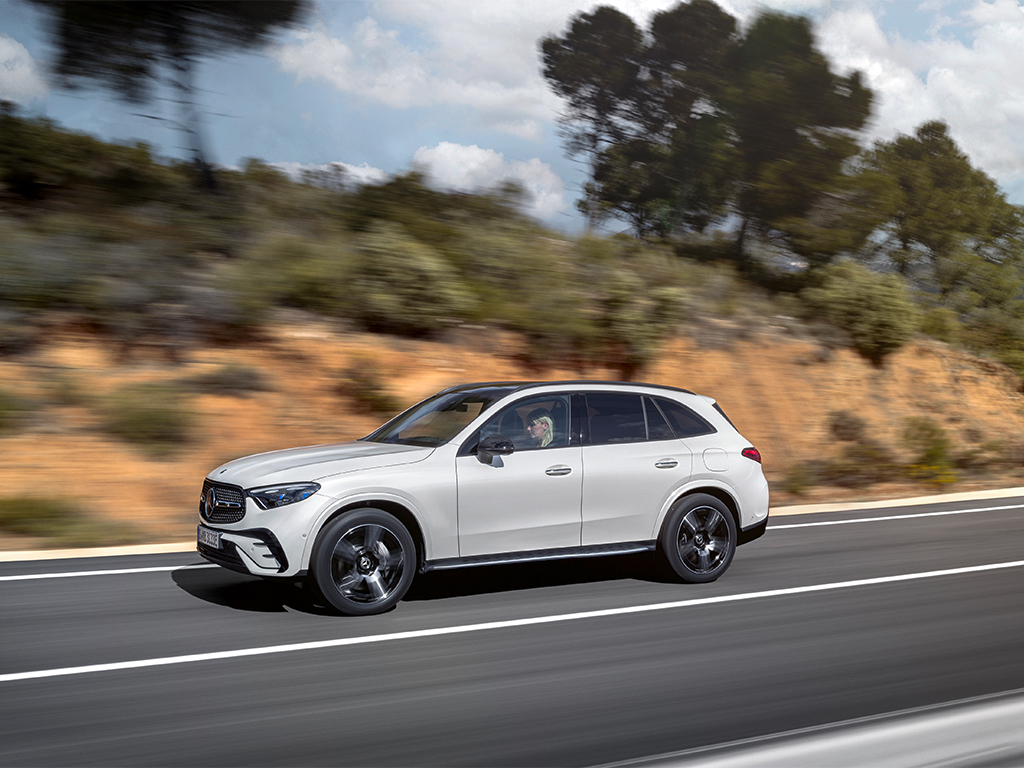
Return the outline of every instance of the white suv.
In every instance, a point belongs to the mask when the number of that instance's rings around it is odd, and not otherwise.
[[[390,609],[404,596],[416,573],[469,566],[656,551],[667,572],[686,582],[712,582],[728,568],[737,546],[762,535],[768,520],[768,489],[757,450],[749,445],[711,398],[664,386],[595,381],[478,383],[449,388],[405,411],[365,438],[353,442],[277,451],[238,459],[213,470],[204,481],[197,550],[209,561],[240,572],[278,578],[311,578],[325,600],[344,614],[374,614]]]

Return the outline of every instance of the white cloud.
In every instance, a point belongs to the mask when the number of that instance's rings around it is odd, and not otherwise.
[[[366,3],[367,18],[347,30],[329,29],[322,24],[297,33],[274,52],[282,68],[299,78],[325,81],[342,92],[397,109],[433,107],[465,108],[474,122],[467,130],[481,127],[538,142],[550,136],[562,104],[543,81],[538,45],[544,35],[561,34],[575,14],[592,10],[595,4],[586,0],[483,2],[476,0],[424,0],[400,2],[379,0]],[[898,132],[909,133],[926,120],[941,119],[950,124],[952,135],[975,163],[1006,186],[1024,180],[1024,79],[1024,16],[1016,0],[919,0],[911,10],[899,0],[719,0],[720,5],[746,23],[764,6],[787,12],[810,14],[818,23],[819,42],[827,56],[843,70],[861,69],[876,95],[870,137],[890,140]],[[653,13],[673,6],[675,0],[612,0],[613,4],[644,27]],[[904,23],[911,37],[902,37],[896,27]]]
[[[23,45],[7,35],[0,34],[0,99],[21,103],[43,98],[49,93],[47,84],[40,74],[34,60]]]
[[[297,179],[301,177],[303,171],[315,171],[333,173],[340,171],[343,179],[346,183],[353,182],[357,184],[377,184],[387,181],[390,175],[379,169],[372,167],[365,163],[358,166],[340,162],[334,162],[322,164],[302,164],[295,162],[275,162],[269,164],[285,173],[293,179]]]
[[[344,40],[322,25],[294,33],[291,41],[276,48],[273,53],[284,71],[294,74],[300,80],[323,80],[343,92],[399,109],[434,106],[462,106],[471,108],[484,126],[533,140],[539,140],[543,134],[540,121],[551,121],[560,104],[543,82],[535,62],[523,67],[523,55],[495,64],[507,42],[498,38],[489,53],[464,44],[449,48],[446,40],[434,40],[420,49],[413,49],[402,42],[396,29],[388,29],[372,18],[367,18],[355,26]],[[428,39],[437,28],[422,31]]]
[[[948,3],[918,10],[934,12],[935,19],[923,40],[907,40],[894,31],[882,31],[879,8],[862,2],[830,13],[819,31],[825,53],[842,69],[860,69],[875,92],[875,118],[870,134],[886,141],[899,133],[911,133],[926,120],[941,119],[948,123],[954,138],[975,164],[1006,186],[1024,179],[1024,84],[1018,75],[1024,68],[1024,17],[1014,0],[971,0],[954,8]],[[949,34],[951,17],[960,33],[959,38]]]
[[[523,187],[531,198],[529,213],[540,219],[548,219],[567,209],[565,184],[549,165],[536,158],[525,161],[507,161],[501,153],[474,145],[468,146],[443,142],[434,147],[421,147],[414,154],[413,163],[423,169],[434,184],[450,189],[471,192],[492,189],[507,181],[515,181]]]

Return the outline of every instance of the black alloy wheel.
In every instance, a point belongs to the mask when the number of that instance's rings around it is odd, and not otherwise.
[[[706,583],[716,580],[729,566],[734,556],[737,544],[737,527],[732,514],[721,500],[706,494],[694,494],[681,498],[670,511],[659,537],[659,552],[663,562],[675,576],[685,582],[694,583]]]
[[[345,615],[370,615],[387,611],[400,601],[410,587],[414,577],[417,563],[415,543],[405,526],[394,516],[379,509],[363,508],[345,514],[329,523],[319,536],[311,563],[313,576],[318,590],[327,602]]]

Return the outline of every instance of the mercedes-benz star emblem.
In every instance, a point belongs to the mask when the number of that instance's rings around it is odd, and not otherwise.
[[[210,487],[205,495],[204,502],[204,510],[207,517],[211,515],[216,506],[217,500],[215,488]]]

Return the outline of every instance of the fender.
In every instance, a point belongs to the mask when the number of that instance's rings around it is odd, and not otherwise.
[[[340,511],[348,507],[359,506],[374,506],[374,502],[392,503],[405,508],[416,521],[423,536],[424,559],[427,554],[434,551],[430,527],[425,524],[423,510],[407,495],[394,489],[364,489],[339,497],[335,497],[335,502],[327,506],[319,513],[310,529],[310,534],[306,539],[303,549],[300,566],[301,570],[308,570],[315,543],[324,527],[329,521],[338,515]]]
[[[664,504],[657,517],[651,535],[651,539],[657,539],[667,516],[670,510],[680,498],[691,493],[698,492],[703,489],[712,488],[728,496],[734,509],[740,508],[735,491],[731,486],[715,478],[715,479],[690,480],[678,487],[670,496],[668,501]],[[737,531],[741,530],[743,520],[737,519]]]

